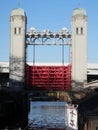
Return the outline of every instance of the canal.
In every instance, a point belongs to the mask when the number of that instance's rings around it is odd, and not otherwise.
[[[18,129],[23,130],[65,130],[66,124],[66,102],[58,101],[30,101],[29,109],[27,115],[24,111],[24,114],[21,110],[19,115],[16,114],[18,113],[14,113],[13,116],[8,115],[4,116],[0,115],[0,130],[20,130]],[[8,110],[5,105],[5,107],[6,109],[4,110],[8,111]],[[6,114],[6,112],[3,112],[2,110],[2,112]]]
[[[38,102],[33,101],[31,102],[30,103],[30,110],[28,114],[28,129],[30,130],[34,129],[35,130],[41,129],[39,130],[52,129],[58,130],[65,129],[66,123],[66,102],[49,102],[45,101],[41,102],[37,101]]]

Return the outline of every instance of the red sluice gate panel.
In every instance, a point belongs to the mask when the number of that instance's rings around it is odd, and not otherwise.
[[[63,66],[32,66],[26,65],[26,86],[30,88],[36,88],[48,90],[69,90],[71,85],[71,65]]]

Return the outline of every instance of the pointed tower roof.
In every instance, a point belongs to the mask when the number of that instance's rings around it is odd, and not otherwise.
[[[25,12],[22,8],[18,8],[13,10],[12,9],[11,16],[16,15],[20,15],[25,16]]]
[[[76,8],[75,10],[74,8],[73,15],[73,16],[78,15],[78,16],[85,15],[87,16],[86,10],[82,8]]]

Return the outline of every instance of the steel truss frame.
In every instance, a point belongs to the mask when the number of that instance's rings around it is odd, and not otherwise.
[[[71,35],[67,30],[66,28],[63,28],[61,32],[50,32],[49,30],[45,30],[42,32],[36,32],[35,29],[31,29],[30,32],[29,31],[26,35],[26,45],[71,45],[70,38],[71,40]],[[47,43],[48,40],[51,40],[50,43]],[[60,41],[61,39],[62,43],[58,41]]]

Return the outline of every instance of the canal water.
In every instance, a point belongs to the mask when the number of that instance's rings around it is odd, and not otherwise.
[[[20,112],[20,116],[16,116],[16,115],[12,117],[8,116],[5,118],[0,118],[1,119],[0,122],[0,130],[5,130],[3,129],[12,130],[19,130],[20,127],[23,130],[65,130],[66,124],[66,102],[61,102],[45,101],[31,101],[30,104],[30,109],[26,115],[25,112],[23,116]]]
[[[35,129],[33,130],[38,130],[39,127],[40,129],[41,130],[42,127],[42,130],[45,128],[52,129],[50,128],[55,129],[65,129],[66,123],[66,102],[49,102],[45,101],[41,102],[37,101],[39,102],[32,101],[31,103],[30,101],[30,110],[28,114],[28,122],[29,126],[28,124],[29,130]]]

